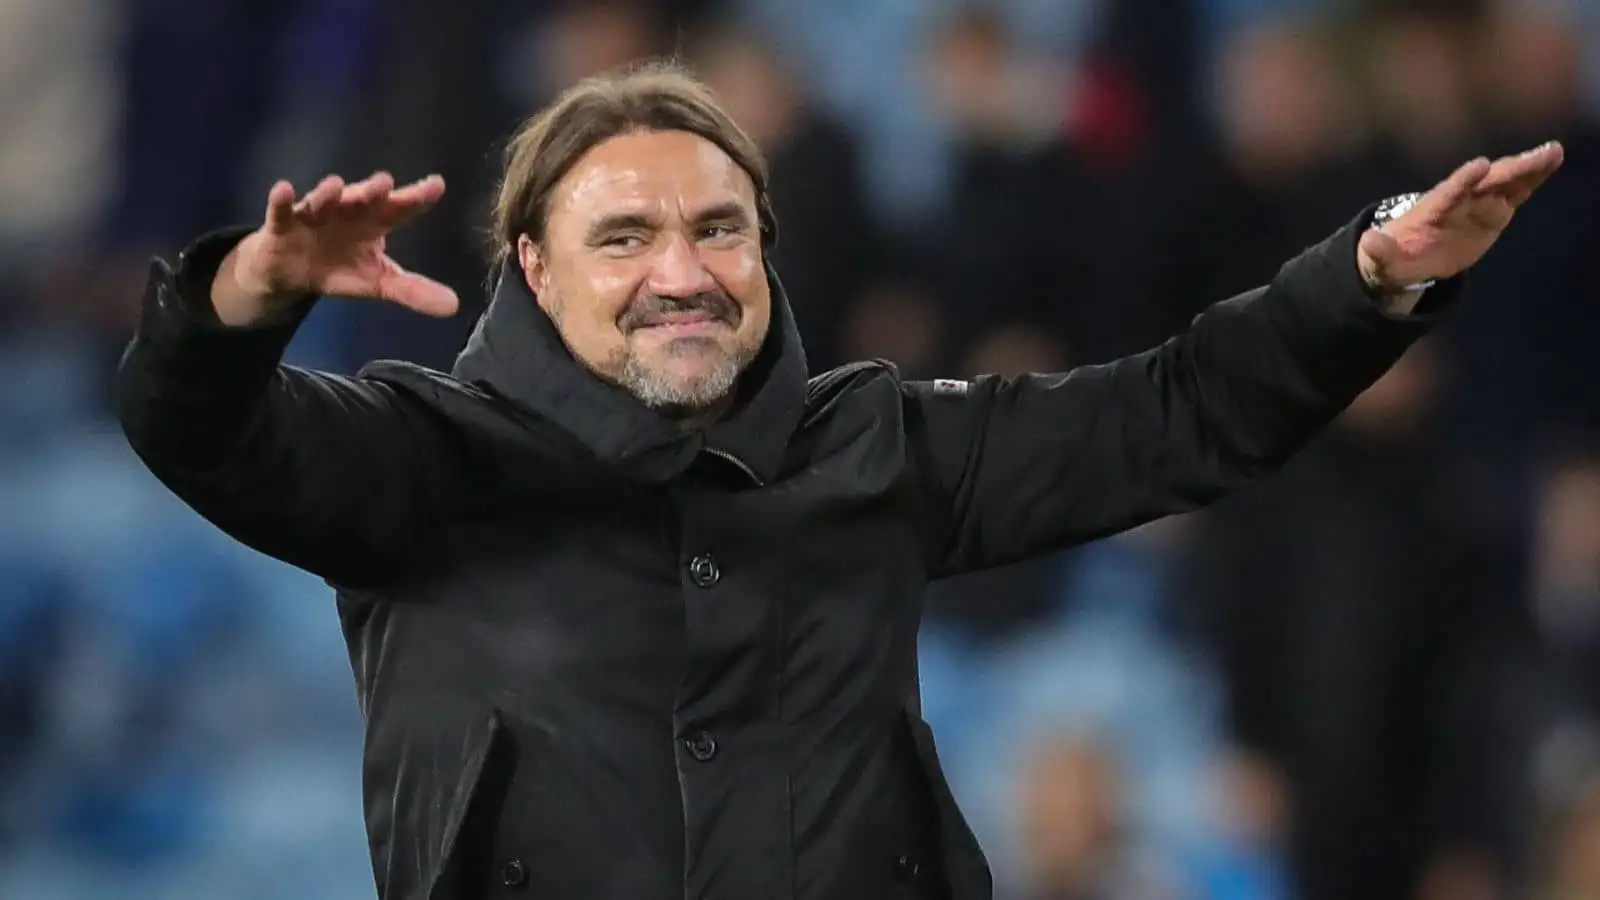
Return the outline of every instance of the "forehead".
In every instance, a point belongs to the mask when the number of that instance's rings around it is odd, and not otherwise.
[[[689,216],[698,208],[733,201],[755,208],[754,187],[750,178],[728,154],[704,137],[683,131],[632,132],[605,140],[582,156],[557,185],[550,200],[551,225],[562,217],[587,219],[620,211]]]

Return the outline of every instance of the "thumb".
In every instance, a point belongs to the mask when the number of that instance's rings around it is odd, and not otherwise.
[[[379,282],[377,293],[381,298],[428,316],[446,318],[455,314],[459,308],[459,299],[454,290],[438,281],[407,271],[392,262]]]
[[[1365,269],[1369,269],[1369,274],[1381,275],[1402,261],[1404,252],[1400,242],[1393,236],[1381,229],[1373,228],[1367,230],[1360,240],[1358,250]]]

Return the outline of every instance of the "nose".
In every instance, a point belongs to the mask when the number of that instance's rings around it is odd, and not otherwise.
[[[694,244],[680,234],[673,234],[666,241],[653,261],[648,284],[649,290],[657,296],[670,297],[687,297],[717,289],[715,279],[704,264]]]

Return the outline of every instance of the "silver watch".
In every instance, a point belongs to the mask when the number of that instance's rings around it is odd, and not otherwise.
[[[1411,192],[1386,199],[1379,204],[1373,216],[1372,228],[1380,228],[1399,218],[1412,209],[1425,196],[1420,192]],[[1409,293],[1423,291],[1436,285],[1437,280],[1430,280],[1402,287],[1397,293]]]

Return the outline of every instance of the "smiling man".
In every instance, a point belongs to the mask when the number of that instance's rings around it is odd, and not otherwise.
[[[444,185],[434,177],[399,188],[383,173],[351,185],[331,176],[299,200],[286,182],[271,188],[263,224],[208,234],[150,275],[141,322],[121,366],[119,403],[127,438],[152,471],[199,513],[248,546],[321,576],[335,588],[366,725],[365,811],[378,894],[386,900],[523,896],[590,900],[862,900],[989,897],[990,872],[947,787],[919,704],[915,641],[929,581],[1056,550],[1203,504],[1274,470],[1388,369],[1460,292],[1461,280],[1562,157],[1554,144],[1511,159],[1471,161],[1426,195],[1370,206],[1259,289],[1219,303],[1166,344],[1112,365],[1015,379],[907,381],[878,361],[812,375],[767,252],[777,233],[761,154],[697,81],[665,65],[580,83],[514,135],[495,212],[497,290],[451,374],[386,361],[347,377],[287,367],[279,359],[317,297],[379,298],[434,316],[456,312],[455,293],[388,258],[384,236],[438,201]]]
[[[513,244],[530,288],[574,355],[648,404],[686,421],[708,421],[725,408],[737,376],[754,359],[767,332],[771,313],[770,287],[762,263],[762,238],[754,180],[714,143],[687,131],[624,133],[593,148],[533,214],[530,231],[511,221],[510,210],[526,209],[533,178],[508,180],[500,225],[508,244]],[[523,136],[523,145],[540,140],[542,133],[535,128]],[[757,164],[753,149],[741,148],[753,169]]]

